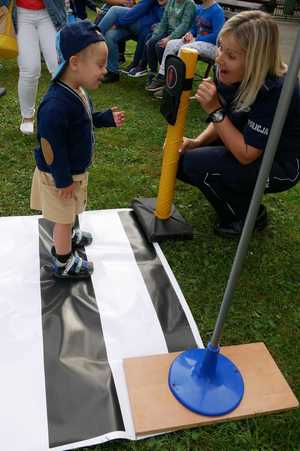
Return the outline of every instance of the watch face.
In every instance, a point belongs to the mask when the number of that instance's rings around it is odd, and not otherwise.
[[[224,118],[224,112],[220,110],[212,114],[212,118],[213,122],[219,122],[223,120]]]

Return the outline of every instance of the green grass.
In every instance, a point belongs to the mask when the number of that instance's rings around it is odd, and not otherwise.
[[[254,235],[223,332],[222,345],[264,341],[298,398],[300,398],[300,212],[300,185],[282,194],[267,196],[264,201],[269,211],[271,223],[265,231]],[[123,129],[101,130],[96,132],[97,141],[94,164],[90,172],[89,200],[88,209],[104,209],[130,206],[131,200],[137,196],[156,196],[158,187],[162,154],[162,146],[166,133],[166,124],[159,112],[159,105],[144,89],[144,79],[128,79],[123,76],[120,83],[103,86],[92,95],[96,107],[101,110],[116,104],[126,111],[126,124]],[[178,182],[175,199],[176,206],[194,227],[196,237],[191,241],[165,242],[162,247],[188,302],[205,343],[210,338],[236,249],[236,243],[218,238],[211,232],[215,214],[202,195],[197,190]],[[242,451],[300,450],[300,420],[299,409],[285,413],[178,432],[138,442],[117,441],[99,446],[93,449],[114,451],[135,450],[180,451],[195,450],[204,451],[231,450]],[[36,144],[35,138],[23,137],[18,130],[20,120],[17,97],[17,66],[14,62],[3,62],[3,67],[0,71],[0,85],[5,85],[8,91],[6,96],[0,99],[0,174],[2,182],[0,188],[0,216],[32,214],[29,207],[31,179],[34,167],[33,149]],[[204,125],[205,117],[195,102],[191,102],[187,120],[186,135],[196,135]],[[50,77],[44,69],[39,86],[39,99],[45,91]]]

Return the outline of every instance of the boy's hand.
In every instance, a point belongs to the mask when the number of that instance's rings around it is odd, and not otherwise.
[[[182,39],[184,43],[189,43],[194,41],[194,38],[191,32],[187,32],[183,37]]]
[[[165,48],[170,39],[169,37],[166,37],[164,38],[159,41],[159,45],[161,48]]]
[[[75,183],[73,182],[70,186],[63,188],[59,188],[58,190],[58,194],[61,198],[66,199],[71,199],[75,190]]]
[[[122,111],[117,107],[113,107],[111,108],[114,120],[116,127],[121,127],[124,123],[125,117],[125,113]]]

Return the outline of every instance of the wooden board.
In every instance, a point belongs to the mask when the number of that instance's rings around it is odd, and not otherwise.
[[[170,364],[179,353],[173,353],[146,357],[125,359],[124,366],[135,429],[137,436],[153,433],[162,432],[196,426],[200,426],[225,421],[241,419],[257,415],[274,413],[298,407],[299,403],[263,342],[243,345],[221,347],[221,352],[235,363],[243,376],[245,387],[244,397],[237,409],[227,415],[218,417],[208,417],[196,414],[188,410],[177,401],[169,390],[167,381]]]

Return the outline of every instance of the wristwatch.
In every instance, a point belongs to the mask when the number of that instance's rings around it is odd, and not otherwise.
[[[209,114],[208,118],[208,122],[217,123],[222,122],[224,119],[226,114],[224,110],[224,109],[221,108]]]

